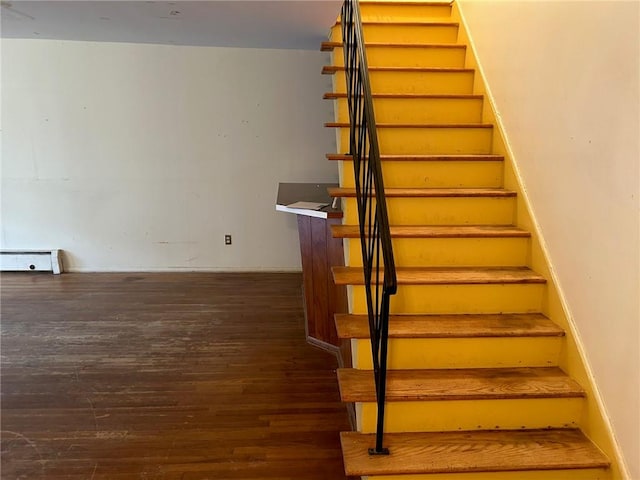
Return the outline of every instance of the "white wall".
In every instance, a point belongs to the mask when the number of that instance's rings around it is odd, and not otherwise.
[[[468,26],[510,144],[561,288],[585,350],[588,361],[625,458],[632,480],[640,479],[640,411],[639,252],[640,196],[639,181],[640,83],[639,70],[640,48],[640,4],[636,2],[593,2],[571,1],[533,2],[460,0],[461,10]]]
[[[2,39],[2,219],[1,242],[3,248],[60,248],[66,250],[65,268],[78,271],[300,269],[300,262],[295,217],[274,211],[278,181],[337,181],[337,168],[324,159],[324,154],[335,150],[334,133],[323,128],[323,122],[332,119],[332,102],[322,101],[322,94],[331,88],[331,79],[320,74],[326,55],[312,51],[187,47],[129,44]],[[233,234],[233,246],[223,246],[223,234]]]

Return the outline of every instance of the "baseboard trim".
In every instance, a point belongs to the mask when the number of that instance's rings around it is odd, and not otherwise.
[[[15,249],[2,249],[0,252],[0,271],[31,271],[35,272],[50,271],[54,274],[60,274],[63,270],[62,266],[61,249],[43,250]]]
[[[80,267],[71,265],[65,267],[65,272],[74,273],[160,273],[167,272],[190,273],[301,273],[300,267],[294,268],[281,268],[243,267],[117,267],[117,268],[105,266],[87,267]]]

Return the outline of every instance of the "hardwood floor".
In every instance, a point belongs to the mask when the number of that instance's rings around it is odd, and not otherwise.
[[[1,275],[2,351],[2,479],[92,480],[298,479],[344,479],[338,431],[350,429],[345,406],[340,403],[335,372],[336,358],[305,343],[301,294],[301,274],[193,274],[189,273],[133,274],[6,274]]]

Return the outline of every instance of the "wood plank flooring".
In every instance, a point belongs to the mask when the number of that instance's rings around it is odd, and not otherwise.
[[[338,431],[350,429],[345,406],[340,402],[335,371],[337,363],[334,357],[305,343],[300,274],[208,274],[196,273],[130,274],[11,274],[1,274],[2,352],[2,479],[92,480],[302,479],[345,479]]]

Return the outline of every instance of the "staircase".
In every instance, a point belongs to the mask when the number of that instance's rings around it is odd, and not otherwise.
[[[544,314],[549,290],[546,277],[531,269],[532,246],[531,233],[519,223],[518,192],[504,187],[505,157],[496,152],[494,124],[486,121],[488,105],[477,86],[481,80],[467,64],[469,57],[459,23],[453,19],[451,3],[360,1],[398,283],[398,293],[391,298],[391,308],[384,443],[391,455],[369,456],[366,449],[373,446],[377,411],[363,278],[351,156],[341,153],[326,156],[340,165],[341,187],[330,190],[331,195],[342,199],[345,223],[332,228],[334,237],[345,239],[347,266],[333,268],[334,283],[348,286],[351,313],[336,316],[339,337],[352,343],[353,367],[337,371],[342,400],[356,404],[357,432],[341,433],[346,475],[380,480],[503,479],[609,479],[612,475],[608,458],[580,430],[587,392],[559,367],[559,356],[567,341],[564,330]],[[324,96],[335,103],[336,119],[326,126],[336,129],[339,153],[349,151],[349,122],[345,88],[341,33],[339,22],[321,49],[332,52],[332,62],[322,72],[333,77],[334,90]]]

